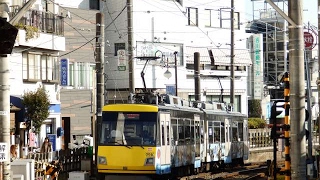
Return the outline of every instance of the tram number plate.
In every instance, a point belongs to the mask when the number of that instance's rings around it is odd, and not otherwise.
[[[146,155],[146,157],[154,157],[154,153],[152,152],[147,152]]]

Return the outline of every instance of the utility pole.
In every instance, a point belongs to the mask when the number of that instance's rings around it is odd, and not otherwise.
[[[235,99],[234,84],[235,79],[234,70],[234,0],[231,0],[231,13],[230,18],[231,16],[231,42],[230,61],[231,62],[230,67],[231,74],[230,81],[230,102],[232,110],[234,109],[234,97]]]
[[[320,111],[320,42],[319,44],[320,40],[320,33],[319,29],[320,25],[320,0],[318,0],[318,5],[317,3],[318,7],[318,76],[317,81],[316,85],[317,83],[318,95],[318,108]],[[318,128],[318,134],[319,138],[318,143],[320,142],[320,128]],[[320,124],[320,118],[319,114],[320,112],[318,112],[318,124]],[[320,164],[318,164],[318,170],[320,169],[319,166]],[[320,174],[319,171],[318,174]],[[319,178],[319,175],[318,176]]]
[[[175,68],[174,66],[175,70],[175,96],[178,96],[178,79],[177,75],[178,77],[177,68],[177,53],[179,52],[175,51],[174,53],[175,59],[175,66],[174,64]]]
[[[303,0],[289,0],[288,3],[288,15],[296,25],[291,24],[289,27],[289,58],[290,62],[289,66],[290,78],[290,116],[291,124],[290,122],[291,152],[291,161],[292,169],[291,167],[292,180],[299,180],[306,179],[306,147],[305,124],[305,92],[304,69],[304,50],[303,19]]]
[[[10,153],[10,86],[9,77],[10,73],[9,64],[9,59],[6,55],[10,53],[1,53],[0,58],[0,143],[4,143],[6,145],[5,148],[2,153],[4,153],[7,155],[5,160],[0,162],[0,166],[2,174],[1,175],[2,180],[10,180],[11,178]],[[5,18],[7,22],[9,19],[8,11],[9,7],[9,0],[0,0],[0,18]],[[1,48],[5,48],[4,43],[0,45],[4,47],[0,47]],[[0,35],[4,37],[4,34]]]
[[[135,93],[134,82],[134,78],[133,57],[133,51],[132,34],[132,0],[127,0],[127,17],[128,41],[128,57],[129,75],[129,93]]]
[[[99,12],[100,13],[96,13],[96,46],[95,51],[96,71],[96,109],[95,107],[96,113],[96,118],[94,123],[95,125],[95,129],[93,135],[96,141],[98,133],[96,132],[97,127],[97,123],[96,122],[100,122],[102,118],[102,109],[104,105],[104,68],[104,40],[105,42],[104,35],[104,17],[103,13]],[[97,143],[95,143],[95,160],[97,160]]]
[[[0,143],[6,147],[3,150],[1,147],[1,154],[6,156],[5,160],[0,160],[0,164],[1,180],[11,180],[11,174],[10,169],[11,171],[10,160],[10,88],[9,77],[10,73],[9,64],[9,59],[6,54],[11,54],[6,51],[2,51],[4,49],[8,46],[7,42],[1,42],[0,48],[3,48],[0,53],[0,135]],[[9,0],[0,0],[0,18],[5,19],[5,21],[0,21],[0,29],[7,25],[4,24],[9,18],[8,12],[9,8]],[[4,33],[5,29],[2,29],[1,36],[2,36],[1,41],[7,41],[4,38],[7,34]],[[13,43],[12,45],[11,49],[13,47]],[[12,34],[8,34],[9,36]]]

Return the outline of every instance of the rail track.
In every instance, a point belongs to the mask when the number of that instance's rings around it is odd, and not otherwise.
[[[209,173],[201,173],[196,175],[185,177],[180,178],[180,180],[223,180],[221,179],[228,180],[266,180],[267,178],[265,174],[266,173],[268,168],[265,164],[261,164],[249,165],[241,167],[237,167],[225,169],[223,172],[213,173],[207,172]]]

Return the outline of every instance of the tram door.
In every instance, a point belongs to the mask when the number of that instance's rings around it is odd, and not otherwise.
[[[231,132],[230,119],[225,119],[225,127],[224,125],[225,131],[225,154],[224,152],[225,158],[225,163],[231,163],[232,159],[231,156],[232,152],[231,154]]]
[[[171,141],[170,141],[172,137],[171,138],[170,127],[170,114],[166,113],[162,113],[161,115],[160,113],[160,124],[161,142],[161,146],[160,148],[161,152],[161,156],[160,161],[162,165],[171,163],[171,153],[170,149]]]

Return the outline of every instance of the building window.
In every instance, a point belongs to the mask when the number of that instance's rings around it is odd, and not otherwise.
[[[125,48],[125,43],[115,43],[114,45],[115,49],[114,56],[117,56],[117,51],[120,50],[124,50]]]
[[[230,10],[226,9],[220,9],[220,28],[224,28],[229,29],[231,28],[231,14]],[[234,29],[240,29],[240,24],[239,19],[240,21],[240,16],[239,12],[234,12]]]
[[[68,78],[68,86],[73,86],[74,88],[81,89],[92,89],[94,85],[93,83],[95,78],[95,63],[74,62],[72,62],[67,66],[69,67]]]
[[[100,10],[100,7],[99,0],[89,0],[89,8],[92,10]]]
[[[188,25],[193,26],[198,26],[198,9],[196,8],[188,7],[187,9],[188,21]]]
[[[49,55],[43,54],[23,53],[23,79],[26,80],[37,80],[37,81],[41,80],[45,82],[52,81],[58,81],[58,64],[57,57]]]
[[[218,10],[209,9],[205,9],[204,14],[205,12],[205,26],[208,27],[214,27],[221,28],[220,21],[220,14]]]

